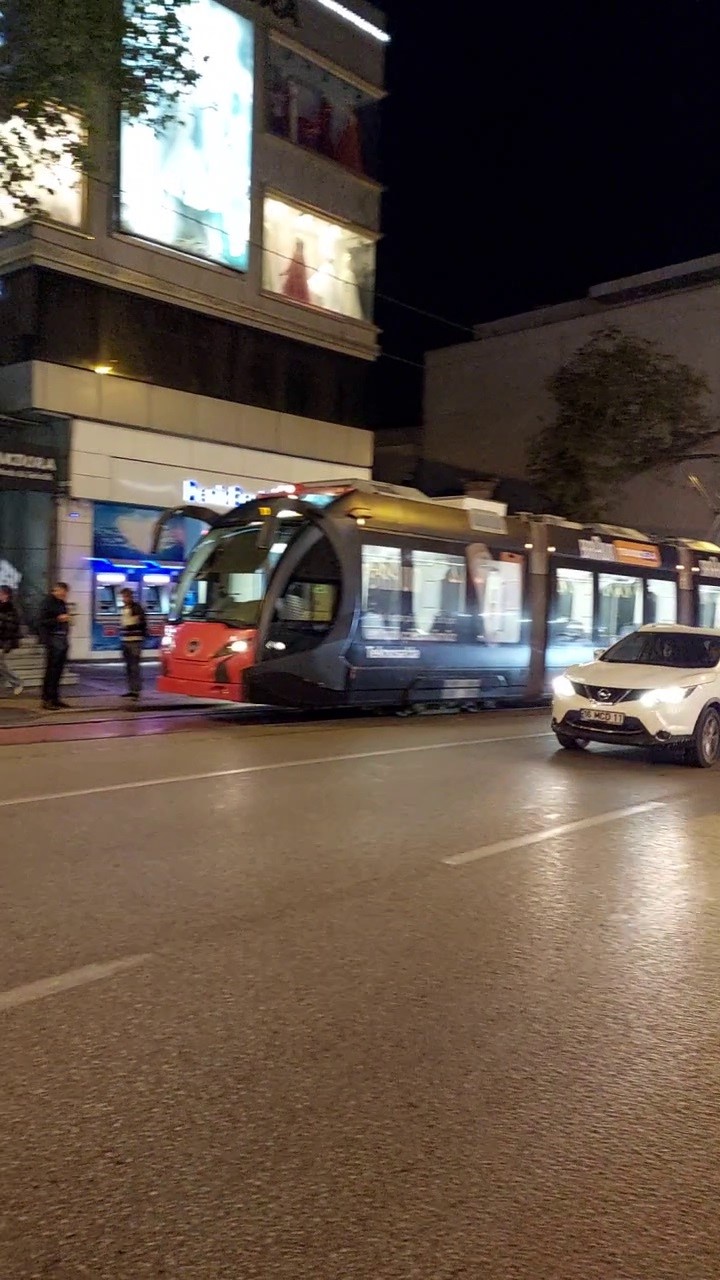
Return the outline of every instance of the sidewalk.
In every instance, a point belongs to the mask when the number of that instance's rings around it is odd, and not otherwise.
[[[156,693],[155,686],[160,664],[151,661],[143,663],[144,692],[140,701],[135,703],[121,697],[126,690],[125,674],[122,663],[70,663],[78,682],[63,688],[61,692],[62,700],[68,704],[68,709],[61,712],[46,712],[40,706],[40,689],[29,687],[18,697],[0,689],[0,728],[11,728],[46,723],[68,723],[97,719],[113,719],[130,718],[150,713],[156,716],[168,713],[205,711],[218,704]]]

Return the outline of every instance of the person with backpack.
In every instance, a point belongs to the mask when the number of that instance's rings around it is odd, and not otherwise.
[[[122,604],[121,617],[121,627],[122,649],[128,684],[128,691],[121,696],[137,701],[140,697],[142,690],[142,679],[141,660],[143,643],[148,635],[148,627],[146,615],[142,605],[135,599],[131,588],[124,588],[121,593]]]
[[[22,682],[19,678],[10,668],[8,661],[8,655],[19,648],[21,631],[19,614],[14,602],[12,590],[9,586],[3,584],[0,588],[0,684],[5,684],[16,697],[22,694],[24,687]]]

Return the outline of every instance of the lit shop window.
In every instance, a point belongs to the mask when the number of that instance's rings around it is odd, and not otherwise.
[[[48,220],[74,227],[81,227],[84,210],[84,178],[73,157],[72,147],[83,142],[83,129],[78,118],[68,113],[64,118],[64,129],[54,137],[50,136],[40,144],[34,133],[16,116],[0,126],[0,141],[18,155],[27,179],[23,184],[26,197],[35,203],[37,214]],[[20,222],[29,215],[24,205],[12,199],[8,191],[9,179],[0,161],[0,227]]]
[[[677,590],[675,582],[658,579],[649,579],[647,583],[647,593],[645,615],[645,624],[674,624],[677,620]]]
[[[376,178],[378,167],[379,103],[368,92],[320,67],[294,50],[272,40],[270,47],[268,98],[268,127],[271,133],[326,157],[358,174]]]
[[[321,309],[363,321],[372,322],[375,281],[376,244],[373,238],[292,206],[274,198],[266,198],[264,210],[263,288],[294,302]]]

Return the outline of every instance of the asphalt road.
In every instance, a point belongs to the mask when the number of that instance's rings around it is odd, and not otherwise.
[[[501,713],[476,717],[265,727],[226,723],[161,737],[0,749],[0,1278],[14,1280],[510,1280],[713,1280],[720,1272],[720,776],[620,752],[557,753],[543,713]]]

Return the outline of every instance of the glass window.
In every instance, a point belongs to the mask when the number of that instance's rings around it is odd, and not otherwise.
[[[362,629],[364,638],[374,640],[400,639],[402,630],[403,601],[402,582],[403,572],[400,548],[364,545],[362,549]]]
[[[558,568],[556,572],[555,598],[551,629],[552,641],[566,641],[591,642],[593,633],[594,595],[594,577],[591,571],[569,568]]]
[[[668,624],[677,622],[677,588],[675,582],[657,579],[649,579],[647,583],[647,591],[645,613],[645,623],[650,624]]]
[[[414,631],[416,636],[455,640],[458,636],[458,621],[460,617],[467,617],[467,576],[466,563],[463,557],[444,553],[423,550],[411,552]]]
[[[622,639],[605,654],[601,660],[610,663],[633,664],[681,668],[710,669],[720,663],[720,637],[689,632],[654,632],[637,632]]]
[[[257,624],[268,578],[295,529],[290,524],[278,527],[276,541],[269,550],[258,545],[259,524],[237,529],[223,529],[212,531],[198,544],[179,583],[174,611],[176,619],[193,619],[223,622],[232,626],[253,626]]]
[[[292,301],[372,323],[374,301],[376,244],[374,238],[297,208],[278,199],[267,197],[264,206],[263,289]]]
[[[643,582],[640,578],[616,574],[599,574],[599,594],[596,636],[599,642],[609,645],[643,624]]]
[[[169,117],[161,122],[151,116],[122,120],[120,138],[120,226],[127,233],[243,271],[249,263],[254,65],[254,24],[215,0],[197,0],[181,8],[178,18],[187,32],[189,62],[198,77],[194,85],[181,93]],[[157,116],[167,115],[167,102],[157,103]]]
[[[521,637],[522,615],[522,585],[523,557],[508,556],[496,560],[488,547],[483,544],[474,544],[468,547],[467,556],[469,572],[474,586],[478,612],[481,623],[481,638],[492,644],[518,644]]]
[[[14,117],[0,125],[0,147],[3,152],[8,148],[17,155],[22,172],[25,176],[24,188],[29,200],[35,202],[39,215],[64,225],[79,227],[83,222],[84,178],[73,158],[72,147],[81,145],[85,139],[80,119],[68,113],[64,118],[64,133],[46,138],[41,144],[20,118]],[[27,215],[25,209],[11,198],[8,192],[9,183],[0,164],[0,226],[8,226],[24,219]]]
[[[700,584],[698,588],[698,625],[715,628],[720,627],[720,586]]]
[[[333,160],[355,173],[377,177],[379,107],[376,99],[356,86],[320,67],[294,50],[271,40],[268,76],[268,127],[272,133]]]

